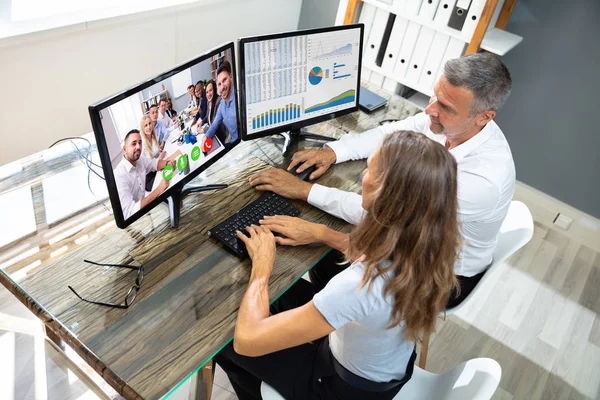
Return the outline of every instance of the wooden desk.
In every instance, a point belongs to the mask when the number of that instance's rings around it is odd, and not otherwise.
[[[159,398],[197,371],[232,338],[237,311],[250,274],[249,260],[241,263],[218,243],[206,235],[207,230],[258,196],[247,182],[250,176],[271,165],[284,166],[290,161],[281,157],[282,138],[273,137],[242,143],[198,178],[203,183],[228,183],[228,189],[188,196],[184,201],[179,229],[171,229],[166,205],[158,207],[125,230],[120,230],[102,220],[103,226],[83,244],[71,243],[69,251],[54,260],[46,260],[17,281],[15,277],[28,259],[8,265],[0,274],[0,282],[43,321],[51,332],[67,343],[113,387],[125,398]],[[275,300],[329,250],[323,245],[297,247],[279,247],[270,285],[270,299]],[[419,111],[395,95],[387,108],[369,116],[356,113],[314,127],[313,132],[339,137],[348,130],[361,131],[377,125],[377,121],[386,118],[403,118]],[[83,263],[84,259],[106,263],[144,265],[145,278],[135,303],[127,310],[107,308],[82,302],[69,291],[66,285],[72,285],[83,297],[109,302],[119,302],[135,281],[135,272],[111,268],[105,269]],[[359,192],[364,160],[335,166],[317,181],[321,184]],[[326,224],[335,229],[350,230],[349,225],[302,202],[294,202],[305,219]],[[42,230],[56,229],[56,226],[41,226],[42,231],[0,250],[35,240],[43,251],[50,245]],[[301,146],[321,146],[314,142],[302,142]],[[40,178],[50,172],[39,166]],[[0,180],[0,189],[10,186]],[[72,239],[65,237],[57,245]],[[87,191],[87,186],[76,190]],[[14,182],[21,178],[12,176]]]

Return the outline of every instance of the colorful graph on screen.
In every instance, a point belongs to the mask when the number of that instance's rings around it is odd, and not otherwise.
[[[345,92],[326,101],[307,108],[305,110],[305,114],[322,110],[328,108],[337,106],[349,103],[353,103],[355,100],[356,91],[353,89]]]
[[[309,82],[313,85],[318,85],[321,81],[323,78],[323,71],[320,67],[316,66],[310,70],[309,77]]]
[[[313,57],[313,61],[316,61],[333,57],[349,55],[353,54],[352,53],[352,44],[348,43],[342,46],[338,47],[333,46],[333,50],[329,51],[330,52],[325,52],[323,42],[318,42],[315,51],[316,55]]]

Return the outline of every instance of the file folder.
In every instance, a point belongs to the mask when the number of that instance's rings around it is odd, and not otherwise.
[[[392,5],[394,9],[397,13],[403,14],[405,13],[407,0],[394,0]]]
[[[368,64],[375,64],[383,39],[389,16],[388,12],[382,9],[378,8],[375,13],[372,27],[368,38],[367,45],[364,53],[364,57]]]
[[[394,70],[393,75],[395,77],[401,82],[404,78],[411,58],[422,26],[418,23],[413,21],[409,21],[404,38]]]
[[[364,34],[363,54],[365,52],[373,23],[374,18],[377,7],[366,3],[362,3],[362,6],[359,19],[359,23],[364,23],[364,29],[363,36]]]
[[[408,24],[408,20],[400,16],[396,16],[394,24],[387,47],[382,66],[383,69],[390,73],[393,73],[403,42]]]
[[[467,43],[460,39],[452,38],[451,37],[443,57],[435,80],[434,81],[434,85],[436,81],[437,82],[444,71],[444,65],[448,60],[458,58],[463,55],[466,48]]]
[[[439,5],[440,1],[441,0],[423,0],[418,16],[427,21],[431,21],[433,20]]]
[[[405,79],[407,83],[417,84],[419,80],[424,67],[425,61],[432,45],[435,32],[433,29],[423,26],[420,31],[415,47],[408,66]]]
[[[441,27],[447,27],[451,15],[454,9],[457,0],[441,0],[438,6],[434,19],[435,24]]]
[[[470,42],[473,35],[478,24],[484,7],[486,3],[486,0],[472,0],[468,13],[461,32],[464,39],[468,42]]]
[[[395,14],[389,13],[388,18],[382,40],[376,57],[375,64],[379,67],[381,67],[386,53],[387,46],[388,46],[392,30],[395,22],[396,16]]]
[[[386,77],[382,86],[383,89],[391,93],[396,94],[399,92],[399,83],[394,80],[387,77]]]
[[[421,76],[419,80],[419,87],[426,88],[433,88],[439,70],[441,66],[441,62],[446,52],[450,40],[449,36],[440,32],[436,32],[434,36],[433,41],[425,62]]]
[[[462,31],[470,6],[471,0],[457,0],[456,4],[451,14],[448,22],[448,26],[459,31]]]
[[[377,72],[373,71],[372,70],[370,80],[369,82],[373,85],[377,87],[383,87],[384,79],[385,81],[385,76]]]
[[[420,7],[421,9],[422,0],[406,0],[405,7],[405,15],[409,17],[418,15],[419,13]]]

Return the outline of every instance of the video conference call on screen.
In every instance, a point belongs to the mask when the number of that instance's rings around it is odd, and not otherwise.
[[[231,50],[228,49],[124,99],[100,111],[103,130],[124,218],[128,218],[140,209],[140,202],[147,192],[152,192],[158,189],[162,192],[180,181],[209,160],[225,150],[225,145],[235,142],[238,136],[236,124],[228,124],[224,117],[215,125],[218,109],[223,100],[220,95],[225,89],[234,97],[232,77],[219,79],[217,72],[220,65],[229,65],[229,75],[233,74],[232,67]],[[131,167],[131,160],[136,161],[135,174]]]
[[[173,195],[197,175],[234,147],[242,138],[246,140],[307,125],[344,111],[350,112],[357,108],[362,38],[362,26],[355,25],[240,39],[242,56],[241,97],[238,106],[234,43],[230,42],[166,73],[110,97],[90,106],[90,112],[117,225],[123,228],[158,204],[160,199]]]

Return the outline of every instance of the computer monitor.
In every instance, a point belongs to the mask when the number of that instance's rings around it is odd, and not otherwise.
[[[113,95],[90,106],[89,111],[112,207],[117,226],[123,229],[166,199],[169,204],[172,226],[178,227],[181,198],[187,193],[221,188],[227,185],[184,186],[240,142],[240,128],[236,100],[235,64],[234,45],[231,41],[173,69]]]
[[[240,68],[240,107],[243,139],[248,140],[289,131],[293,140],[301,136],[318,138],[318,135],[302,135],[300,131],[302,127],[350,113],[358,110],[363,34],[364,24],[357,24],[242,38],[239,42]]]

